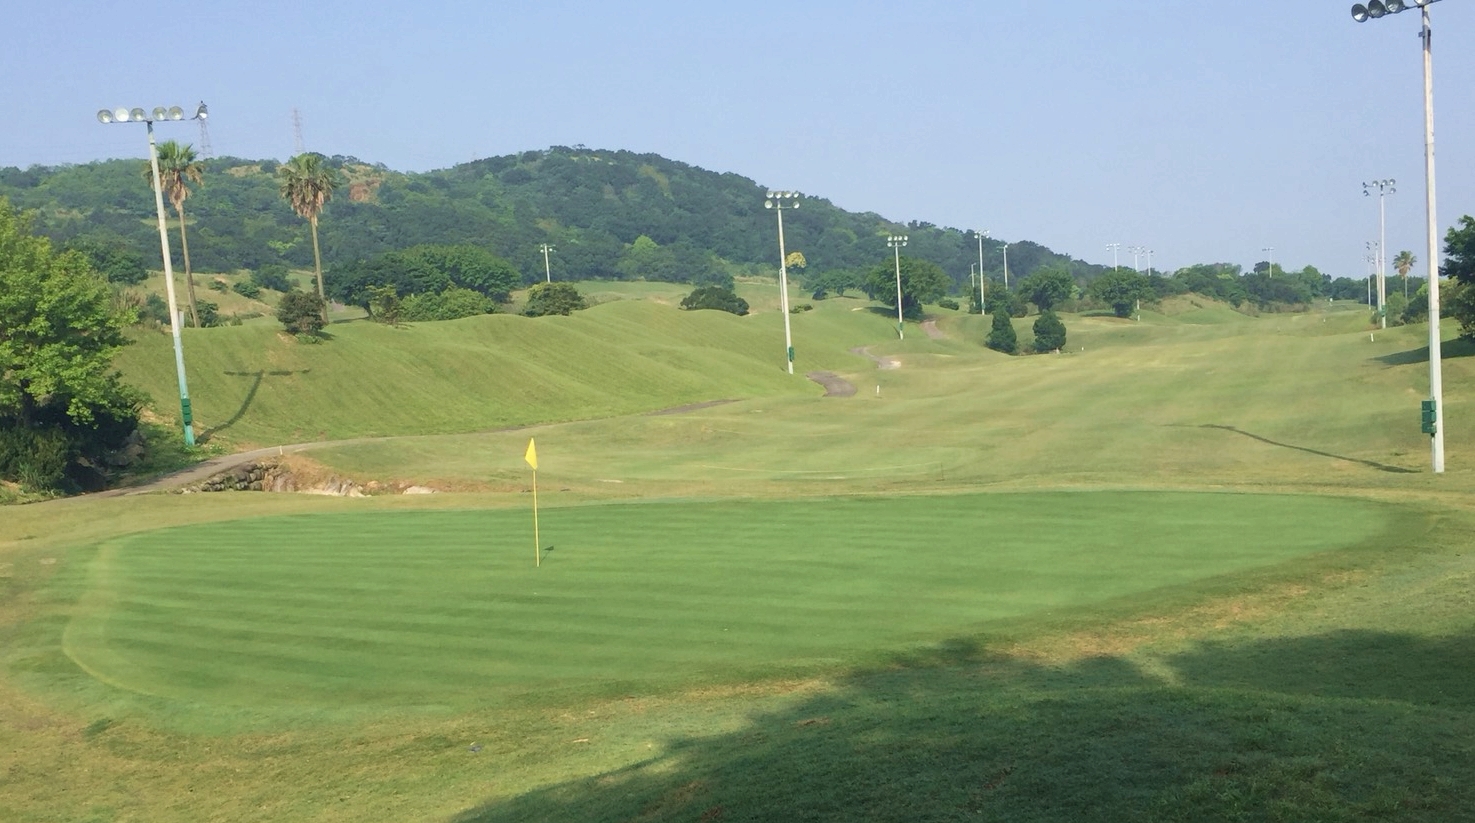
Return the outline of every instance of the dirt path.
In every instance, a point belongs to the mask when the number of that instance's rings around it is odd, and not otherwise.
[[[921,325],[923,329],[929,338],[935,340],[947,339],[947,335],[937,326],[936,320],[925,320]]]
[[[859,355],[866,357],[876,363],[878,369],[885,370],[890,370],[900,368],[901,362],[898,358],[891,356],[877,356],[870,353],[869,347],[857,347],[850,349],[850,352]]]
[[[856,386],[832,372],[824,371],[814,371],[806,374],[807,379],[818,383],[826,389],[825,397],[848,397],[856,394]]]

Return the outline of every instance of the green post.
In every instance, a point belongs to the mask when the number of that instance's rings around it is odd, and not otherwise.
[[[1437,433],[1437,410],[1436,401],[1430,399],[1421,402],[1421,431],[1426,434],[1433,435]]]

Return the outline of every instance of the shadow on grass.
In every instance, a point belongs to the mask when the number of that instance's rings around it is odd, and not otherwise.
[[[1057,666],[989,654],[966,642],[883,670],[855,674],[827,692],[781,710],[755,714],[739,732],[666,740],[652,757],[623,769],[561,784],[464,812],[454,823],[505,821],[988,821],[1454,820],[1475,809],[1475,671],[1475,637],[1436,638],[1365,631],[1200,645],[1165,660],[1165,673],[1151,676],[1127,658],[1106,655]]]
[[[1390,367],[1429,362],[1429,349],[1427,345],[1416,349],[1379,356],[1371,359]],[[1475,342],[1462,337],[1441,344],[1441,359],[1468,357],[1475,354]]]
[[[1384,464],[1369,460],[1354,458],[1301,446],[1276,441],[1229,426],[1214,424],[1204,424],[1199,428],[1215,429],[1233,432],[1263,443],[1325,457],[1361,464],[1384,472],[1395,473],[1419,473],[1418,470]]]
[[[278,377],[287,377],[296,374],[304,374],[310,371],[310,368],[296,371],[286,370],[243,372],[223,372],[228,376],[252,378],[252,382],[236,412],[227,420],[202,432],[197,439],[198,443],[202,445],[209,442],[210,438],[215,434],[231,427],[245,416],[254,400],[265,377],[269,376]]]

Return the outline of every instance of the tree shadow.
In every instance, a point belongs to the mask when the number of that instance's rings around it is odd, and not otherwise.
[[[1428,345],[1415,349],[1370,358],[1389,367],[1428,363],[1430,352]],[[1441,359],[1460,358],[1475,355],[1475,341],[1461,337],[1441,344]]]
[[[995,653],[968,639],[845,678],[825,693],[752,715],[743,728],[722,734],[680,736],[660,742],[650,758],[608,772],[481,805],[454,818],[454,823],[517,821],[843,821],[1322,820],[1387,819],[1438,822],[1460,818],[1475,806],[1475,752],[1467,742],[1475,727],[1475,639],[1468,634],[1447,639],[1360,630],[1300,637],[1203,643],[1166,659],[1168,674],[1150,674],[1125,656],[1101,655],[1058,666]]]
[[[202,445],[208,442],[213,435],[231,427],[245,416],[253,402],[266,376],[281,377],[287,377],[297,374],[307,374],[311,369],[295,370],[275,370],[271,371],[261,370],[250,372],[237,372],[227,371],[223,373],[228,376],[252,378],[252,382],[236,412],[227,420],[202,432],[197,438],[197,442]]]
[[[1325,457],[1346,461],[1363,465],[1385,472],[1394,473],[1419,473],[1418,470],[1384,464],[1374,461],[1346,456],[1301,446],[1276,441],[1241,430],[1235,427],[1215,424],[1203,424],[1199,428],[1215,429],[1233,432],[1263,443]]]

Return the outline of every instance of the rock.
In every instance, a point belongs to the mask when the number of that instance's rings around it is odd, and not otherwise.
[[[417,495],[432,494],[439,493],[435,489],[423,486],[416,485],[408,487],[404,490],[403,494],[408,495]]]

